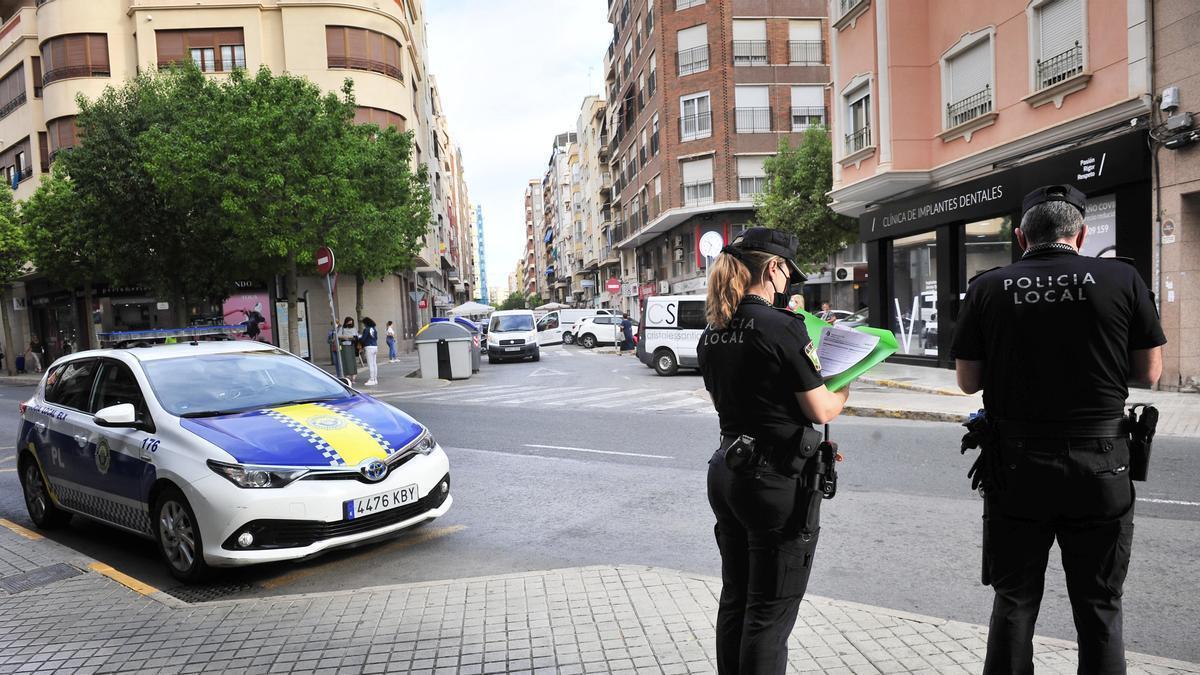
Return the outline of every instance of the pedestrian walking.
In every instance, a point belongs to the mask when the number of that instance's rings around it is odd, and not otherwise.
[[[352,385],[355,381],[358,368],[357,358],[358,334],[355,328],[355,323],[353,317],[345,317],[341,328],[338,332],[338,338],[340,346],[340,355],[343,366],[343,376],[349,379]]]
[[[1040,605],[1050,546],[1057,539],[1077,633],[1080,674],[1125,673],[1121,600],[1132,544],[1134,505],[1130,430],[1122,416],[1130,380],[1151,385],[1162,375],[1161,346],[1166,342],[1150,291],[1134,267],[1124,261],[1080,256],[1086,235],[1084,195],[1070,185],[1053,185],[1033,191],[1023,199],[1023,216],[1016,236],[1023,253],[1019,261],[972,278],[960,312],[953,348],[959,385],[968,394],[982,390],[985,412],[964,439],[964,447],[981,446],[980,458],[970,474],[984,491],[983,573],[995,593],[983,673],[1034,673],[1032,640]]]
[[[831,304],[828,302],[821,302],[821,309],[817,316],[822,320],[831,323],[836,322],[836,317],[831,308]]]
[[[795,236],[758,226],[748,230],[723,249],[710,271],[706,308],[708,325],[698,345],[699,366],[719,416],[720,445],[708,463],[708,499],[716,517],[715,534],[722,561],[722,589],[716,623],[717,668],[719,673],[784,674],[787,664],[787,641],[808,583],[819,532],[820,462],[817,452],[822,436],[812,425],[831,421],[844,409],[848,391],[830,392],[820,376],[820,364],[801,318],[786,309],[788,285],[805,279],[793,261],[798,244]]]
[[[28,350],[33,369],[38,373],[42,372],[43,365],[46,353],[45,346],[37,335],[32,335]]]
[[[396,342],[396,335],[393,321],[389,320],[386,325],[385,331],[386,341],[389,352],[389,363],[393,363],[397,361]]]
[[[633,325],[628,311],[622,314],[621,327],[623,338],[620,349],[621,353],[623,353],[634,350],[636,345],[634,340]]]
[[[363,328],[359,339],[364,351],[369,375],[365,386],[374,386],[378,384],[378,366],[377,362],[378,352],[378,334],[376,323],[369,317],[362,317],[362,324]]]

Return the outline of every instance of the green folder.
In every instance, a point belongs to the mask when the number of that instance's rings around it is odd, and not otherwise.
[[[897,351],[899,346],[894,334],[890,331],[878,328],[863,326],[857,326],[852,329],[879,337],[879,341],[871,353],[845,371],[826,380],[826,386],[831,391],[839,390],[871,369],[886,359]],[[809,337],[815,345],[819,344],[822,329],[831,325],[816,316],[803,310],[798,309],[794,311],[803,317]]]

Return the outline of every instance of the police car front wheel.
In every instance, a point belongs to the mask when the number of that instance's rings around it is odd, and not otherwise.
[[[183,494],[177,488],[168,487],[158,496],[153,511],[155,530],[161,553],[172,575],[181,581],[192,583],[200,582],[208,575],[209,569],[204,560],[201,534],[193,511]]]
[[[21,483],[29,516],[36,526],[42,529],[52,529],[66,525],[71,520],[71,514],[56,507],[51,498],[36,461],[26,453],[23,458],[20,471]]]

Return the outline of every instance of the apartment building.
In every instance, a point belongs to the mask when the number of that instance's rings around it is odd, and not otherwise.
[[[589,96],[584,99],[576,124],[579,153],[578,171],[573,177],[574,208],[576,215],[576,250],[580,263],[576,268],[572,291],[576,304],[585,307],[611,307],[611,300],[604,290],[605,281],[613,275],[613,266],[619,263],[608,238],[611,234],[605,228],[611,224],[611,209],[607,208],[602,196],[606,188],[611,189],[611,182],[607,161],[607,126],[605,101],[600,96]]]
[[[492,292],[494,288],[488,286],[486,263],[486,254],[484,232],[484,222],[481,206],[475,206],[475,231],[477,246],[475,258],[476,266],[475,278],[478,298],[484,305],[489,304],[496,294]]]
[[[604,60],[610,139],[608,152],[613,181],[611,203],[613,244],[621,253],[623,275],[622,308],[637,314],[638,300],[652,294],[705,292],[707,259],[698,251],[700,238],[712,231],[727,243],[753,218],[755,199],[765,185],[764,159],[775,153],[782,138],[797,145],[805,128],[827,123],[829,68],[827,6],[822,0],[727,0],[610,0],[609,19],[615,34]]]
[[[441,148],[432,140],[436,129],[431,77],[427,71],[425,18],[422,0],[316,0],[300,3],[277,0],[219,3],[69,0],[0,0],[0,166],[17,199],[28,199],[58,153],[78,143],[73,116],[78,112],[77,97],[97,98],[107,86],[118,86],[141,71],[191,59],[214,78],[237,68],[257,69],[261,66],[307,78],[328,91],[339,91],[345,78],[353,78],[358,109],[355,119],[415,131],[415,161],[432,165]],[[104,330],[161,326],[174,315],[148,288],[98,288],[98,307],[85,308],[75,293],[35,274],[17,285],[9,308],[17,341],[25,342],[35,333],[48,343],[53,357],[67,348],[86,348],[94,309]],[[431,315],[430,297],[449,288],[448,268],[432,254],[444,241],[431,238],[417,265],[436,269],[436,274],[402,274],[368,285],[366,303],[369,312],[398,322],[403,336],[411,336]],[[320,353],[331,316],[326,302],[315,302],[303,308],[311,337],[294,351]],[[246,280],[241,295],[255,297],[272,327],[284,319],[275,313],[278,289],[269,280]],[[354,306],[354,283],[339,285],[338,301],[344,314]],[[324,294],[324,280],[304,280],[301,293]]]
[[[573,167],[579,163],[576,132],[565,132],[557,135],[552,146],[547,170],[541,181],[542,211],[542,243],[540,271],[545,278],[543,283],[539,281],[539,289],[546,292],[538,294],[544,299],[565,304],[572,298],[571,285],[575,261],[573,253],[573,237],[574,215],[572,195],[572,183]]]
[[[526,241],[524,256],[520,262],[519,269],[520,289],[527,295],[538,295],[545,298],[545,280],[540,273],[539,263],[542,259],[543,233],[542,180],[532,179],[527,182],[525,193],[525,207]]]
[[[1016,260],[1017,251],[1011,229],[1019,222],[1022,195],[1041,184],[1070,182],[1089,195],[1087,255],[1119,255],[1134,258],[1147,281],[1152,282],[1150,165],[1146,133],[1150,86],[1148,0],[996,0],[985,3],[963,3],[952,0],[833,0],[830,42],[833,64],[834,210],[858,218],[870,280],[866,299],[872,324],[896,330],[904,360],[950,367],[955,315],[968,280],[981,271]]]

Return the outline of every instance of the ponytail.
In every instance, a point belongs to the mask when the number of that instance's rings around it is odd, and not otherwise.
[[[760,276],[769,261],[776,256],[754,251],[741,253],[743,260],[724,252],[716,258],[709,273],[706,303],[706,319],[712,329],[721,330],[727,327],[733,315],[755,277]]]

